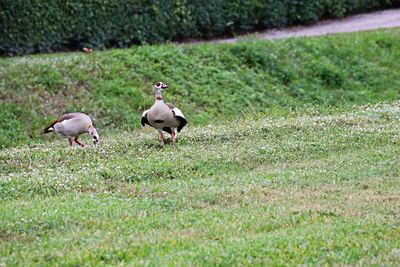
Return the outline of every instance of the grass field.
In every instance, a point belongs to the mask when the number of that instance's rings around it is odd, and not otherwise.
[[[400,266],[400,29],[309,38],[291,39],[271,42],[250,40],[234,44],[173,45],[133,47],[129,49],[97,51],[91,54],[71,53],[9,58],[0,58],[0,266],[58,266],[141,265],[161,266],[346,265]],[[160,79],[170,85],[163,96],[179,106],[188,118],[189,124],[178,136],[177,150],[173,149],[170,142],[160,148],[157,131],[150,128],[139,129],[140,113],[152,104],[151,84]],[[67,141],[50,134],[44,137],[39,131],[59,114],[76,110],[86,112],[94,118],[102,140],[97,148],[68,147]]]
[[[159,145],[156,131],[148,128],[121,132],[103,137],[98,148],[69,148],[64,140],[0,150],[2,177],[0,181],[0,266],[42,266],[157,265],[183,266],[192,265],[220,266],[269,265],[400,265],[400,259],[400,101],[357,106],[345,110],[338,107],[323,111],[310,109],[306,112],[273,113],[266,115],[246,114],[230,122],[198,126],[188,125],[179,136],[177,150],[172,149],[169,142],[163,149]]]
[[[153,103],[152,85],[160,80],[170,85],[165,94],[167,100],[177,104],[185,112],[192,125],[209,124],[211,119],[218,120],[234,119],[243,112],[257,113],[279,108],[289,111],[310,107],[314,108],[334,106],[339,107],[398,100],[400,96],[400,29],[393,29],[369,32],[274,41],[260,41],[252,40],[231,44],[176,45],[144,46],[95,52],[91,54],[77,53],[65,53],[0,59],[0,148],[31,144],[51,139],[41,134],[41,130],[63,112],[84,111],[94,118],[96,126],[104,133],[109,130],[139,129],[140,114]]]

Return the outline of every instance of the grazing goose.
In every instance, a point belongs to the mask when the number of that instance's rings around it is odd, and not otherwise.
[[[84,143],[80,142],[79,137],[81,134],[88,133],[92,136],[93,144],[96,145],[99,141],[99,136],[94,126],[93,126],[91,118],[87,115],[83,113],[71,113],[65,114],[60,117],[43,130],[43,133],[55,132],[67,137],[69,145],[72,146],[73,143],[72,138],[74,137],[75,142],[82,147],[86,147]]]
[[[171,136],[174,148],[175,146],[175,128],[179,133],[187,123],[187,122],[182,112],[176,107],[170,103],[164,103],[161,91],[169,87],[167,85],[161,82],[157,82],[154,86],[155,103],[153,105],[150,109],[143,112],[141,120],[141,125],[144,126],[147,124],[156,129],[159,133],[159,138],[162,146],[164,145],[163,136],[163,131],[164,131],[172,135]]]

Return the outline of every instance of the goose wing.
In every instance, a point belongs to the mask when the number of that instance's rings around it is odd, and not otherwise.
[[[54,131],[54,125],[58,123],[60,123],[67,120],[75,118],[81,115],[79,114],[81,113],[69,113],[61,116],[50,124],[50,125],[43,130],[43,133],[47,133],[53,131]]]
[[[141,124],[143,128],[145,125],[146,124],[150,126],[151,126],[147,118],[147,114],[149,110],[145,110],[142,115],[141,120]]]
[[[187,120],[186,120],[184,115],[180,109],[176,107],[175,106],[172,110],[174,114],[175,117],[179,119],[180,123],[180,124],[177,129],[178,132],[180,132],[187,123]]]

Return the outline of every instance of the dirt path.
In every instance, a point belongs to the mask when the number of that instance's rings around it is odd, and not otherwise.
[[[219,39],[212,40],[208,42],[222,42],[231,43],[241,39],[245,39],[249,37],[263,39],[277,39],[293,37],[310,36],[315,36],[335,33],[339,33],[361,31],[383,28],[387,28],[400,27],[400,9],[391,9],[389,10],[379,11],[375,12],[355,15],[340,19],[322,21],[316,24],[308,26],[296,26],[285,28],[279,30],[273,29],[262,32],[255,33],[233,38]]]

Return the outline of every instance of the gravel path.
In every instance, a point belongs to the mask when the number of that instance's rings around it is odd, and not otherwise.
[[[263,39],[277,39],[293,37],[311,36],[315,36],[336,33],[350,32],[370,30],[382,28],[387,28],[400,27],[400,9],[392,9],[388,10],[380,11],[369,13],[365,13],[334,20],[325,20],[313,25],[305,26],[296,26],[280,29],[273,29],[262,32],[231,38],[210,40],[209,42],[224,42],[229,43],[249,37]]]

